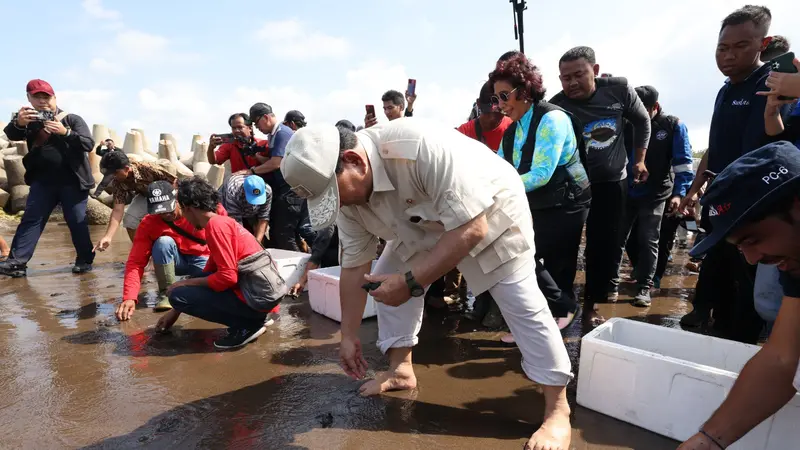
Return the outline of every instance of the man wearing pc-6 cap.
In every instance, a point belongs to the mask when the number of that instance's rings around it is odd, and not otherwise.
[[[377,345],[390,359],[390,370],[361,386],[362,395],[378,394],[387,390],[412,389],[417,385],[410,355],[422,323],[425,288],[457,266],[476,295],[488,290],[496,300],[523,353],[523,368],[528,377],[543,386],[545,401],[545,421],[529,442],[530,448],[569,448],[570,424],[565,387],[572,378],[570,362],[555,321],[538,286],[535,271],[533,226],[524,186],[514,168],[478,142],[451,128],[433,126],[415,120],[397,120],[355,133],[343,127],[313,124],[297,131],[288,144],[280,170],[296,195],[307,199],[312,228],[320,229],[337,223],[340,243],[342,317],[340,354],[343,367],[351,377],[364,378],[367,367],[362,356],[359,329],[369,289],[377,304],[379,330]],[[370,273],[379,237],[388,242],[374,270]]]
[[[690,255],[699,256],[724,239],[736,245],[750,264],[760,263],[777,265],[781,273],[780,279],[784,295],[779,313],[769,340],[745,366],[725,401],[696,435],[687,441],[680,449],[715,448],[714,446],[700,447],[703,443],[716,441],[721,448],[731,445],[793,398],[800,385],[800,296],[800,150],[788,142],[782,141],[767,145],[742,156],[725,168],[712,182],[700,203],[708,209],[713,229],[712,233],[692,249]],[[757,436],[748,436],[740,443],[743,449],[762,445]]]

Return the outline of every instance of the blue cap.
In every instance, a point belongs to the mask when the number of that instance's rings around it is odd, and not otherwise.
[[[712,232],[689,252],[694,257],[702,255],[728,236],[737,226],[747,223],[747,219],[756,217],[768,210],[781,195],[792,189],[797,189],[796,182],[800,176],[800,149],[785,140],[765,146],[741,156],[716,176],[700,202],[708,211]]]
[[[243,185],[247,202],[252,205],[262,205],[266,203],[267,195],[266,184],[262,177],[255,175],[250,175],[245,178]]]

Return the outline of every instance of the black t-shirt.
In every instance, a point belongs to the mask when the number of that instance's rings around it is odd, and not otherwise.
[[[786,297],[800,298],[800,278],[794,277],[788,273],[781,271],[780,274],[780,283],[783,289],[783,295]]]

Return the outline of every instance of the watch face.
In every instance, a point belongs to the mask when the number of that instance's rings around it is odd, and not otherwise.
[[[415,288],[411,290],[411,293],[412,297],[419,297],[423,295],[424,295],[424,289],[419,287],[415,287]]]

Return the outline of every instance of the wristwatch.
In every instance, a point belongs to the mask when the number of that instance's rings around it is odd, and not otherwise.
[[[253,175],[256,175],[256,173],[253,167],[252,168],[251,166],[250,171]]]
[[[412,271],[408,271],[405,276],[406,282],[409,288],[412,297],[420,297],[424,294],[424,290],[423,286],[418,283],[413,276]]]

